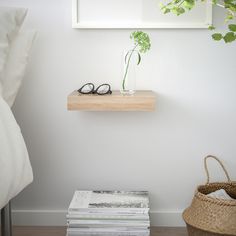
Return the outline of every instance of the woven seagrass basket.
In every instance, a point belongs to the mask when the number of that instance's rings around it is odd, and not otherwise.
[[[183,217],[187,225],[189,236],[236,236],[236,182],[231,181],[227,171],[221,161],[217,157],[213,156],[207,156],[204,161],[204,165],[207,176],[207,183],[198,187],[193,198],[191,206],[184,211]],[[219,162],[226,175],[228,182],[222,182],[210,183],[209,170],[208,172],[207,159],[212,158]],[[215,191],[220,189],[224,189],[234,200],[225,200],[211,197],[206,195]]]

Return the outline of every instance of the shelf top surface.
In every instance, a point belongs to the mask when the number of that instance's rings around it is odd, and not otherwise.
[[[71,97],[89,98],[103,98],[103,99],[119,97],[117,98],[130,98],[147,97],[155,97],[155,92],[154,92],[150,90],[139,90],[135,92],[135,93],[131,95],[127,94],[120,94],[122,93],[118,90],[116,90],[112,91],[112,94],[103,95],[91,94],[80,94],[79,92],[75,90],[68,96]]]

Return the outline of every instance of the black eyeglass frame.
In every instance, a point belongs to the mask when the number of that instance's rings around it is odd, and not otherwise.
[[[92,83],[87,83],[85,84],[84,84],[81,88],[77,90],[80,94],[94,94],[101,95],[112,94],[111,86],[108,84],[103,84],[99,85],[95,90],[95,85]],[[104,93],[100,93],[98,92],[99,90],[102,86],[108,86],[108,91]],[[91,91],[85,92],[82,91],[85,86],[89,86],[90,85],[91,87]]]

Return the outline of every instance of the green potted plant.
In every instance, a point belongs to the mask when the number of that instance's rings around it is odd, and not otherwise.
[[[131,33],[130,38],[132,40],[133,40],[134,45],[132,49],[130,49],[126,54],[125,52],[124,63],[124,74],[122,80],[121,86],[121,90],[120,90],[122,94],[133,94],[135,91],[135,69],[141,62],[141,54],[143,54],[147,52],[151,47],[150,38],[148,34],[141,31],[135,31]]]

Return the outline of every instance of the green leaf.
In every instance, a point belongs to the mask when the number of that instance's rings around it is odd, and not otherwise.
[[[171,12],[177,15],[177,7],[173,7],[171,10]]]
[[[227,12],[227,14],[225,20],[227,22],[234,19],[234,15],[230,12]]]
[[[225,7],[226,8],[230,8],[232,5],[234,8],[235,4],[235,1],[233,0],[223,0]]]
[[[171,11],[178,16],[184,13],[185,13],[185,9],[182,7],[176,7],[176,6],[172,8]]]
[[[236,32],[236,24],[229,24],[228,27],[230,31],[235,32]]]
[[[195,5],[195,1],[193,0],[185,0],[183,3],[183,5],[186,9],[191,10]]]
[[[210,30],[215,30],[215,27],[212,25],[211,25],[207,28]]]
[[[232,5],[230,5],[229,9],[234,12],[236,12],[236,4]]]
[[[139,65],[141,61],[141,56],[139,52],[138,53],[138,61],[137,65]]]
[[[164,14],[166,14],[170,12],[170,9],[162,4],[159,5],[162,5],[161,10]]]
[[[212,38],[217,41],[220,41],[223,37],[224,36],[220,33],[216,33],[212,35]]]
[[[170,12],[170,9],[169,8],[165,8],[164,10],[163,8],[163,13],[166,14]]]
[[[178,10],[178,15],[185,13],[185,9],[181,7],[179,7]]]
[[[229,43],[234,41],[235,39],[236,41],[236,37],[234,33],[232,32],[228,32],[223,38],[225,42],[225,43]]]
[[[233,0],[224,0],[224,6],[226,9],[230,9],[231,11],[236,12],[236,2]]]

